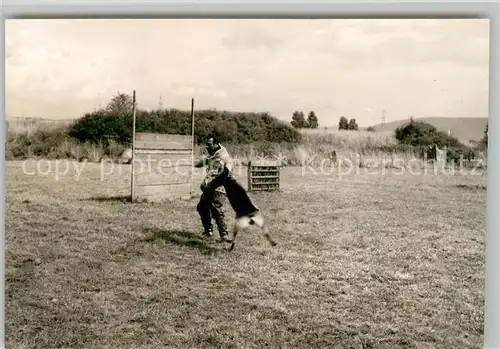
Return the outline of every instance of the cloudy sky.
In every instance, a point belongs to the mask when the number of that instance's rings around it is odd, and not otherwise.
[[[487,117],[488,99],[489,24],[487,20],[429,20],[329,20],[209,19],[69,20],[6,20],[6,79],[7,117],[32,116],[56,119],[74,118],[105,104],[117,91],[131,93],[135,88],[141,108],[157,108],[161,97],[164,107],[189,109],[191,96],[195,98],[195,108],[212,108],[239,111],[268,111],[280,119],[290,120],[294,110],[315,111],[322,126],[336,125],[340,116],[355,117],[362,126],[379,123],[384,109],[387,122],[410,116]]]

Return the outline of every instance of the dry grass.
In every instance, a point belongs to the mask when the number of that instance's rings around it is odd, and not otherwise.
[[[128,165],[101,180],[99,164],[87,164],[77,178],[75,169],[56,181],[53,174],[33,176],[23,174],[20,162],[7,162],[6,180],[6,347],[11,348],[424,348],[480,348],[483,340],[484,237],[486,209],[486,176],[384,175],[353,174],[344,176],[302,174],[300,168],[284,168],[281,193],[251,194],[256,202],[268,214],[272,232],[279,245],[272,249],[256,231],[240,236],[236,249],[230,254],[220,244],[200,237],[201,229],[193,200],[171,204],[131,204],[119,199],[128,193]]]
[[[394,130],[376,131],[370,132],[372,131],[360,130],[356,131],[342,130],[338,130],[338,128],[333,128],[329,128],[307,129],[301,129],[300,132],[305,135],[312,136],[322,135],[323,136],[334,136],[340,138],[351,140],[356,139],[371,137],[385,141],[390,140],[390,141],[394,140]]]
[[[35,132],[40,130],[45,131],[49,131],[62,129],[66,127],[74,121],[72,120],[55,120],[43,118],[25,118],[21,117],[19,118],[11,118],[6,120],[6,126],[7,134],[11,135],[15,135],[26,134],[30,136],[34,134]]]

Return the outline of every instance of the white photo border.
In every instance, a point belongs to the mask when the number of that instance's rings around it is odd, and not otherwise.
[[[6,120],[5,111],[5,20],[27,18],[202,18],[405,18],[488,18],[490,23],[490,42],[489,123],[487,207],[484,328],[484,349],[500,349],[500,260],[498,254],[500,250],[500,160],[500,97],[500,68],[499,1],[377,1],[342,1],[328,0],[275,1],[270,2],[258,1],[224,0],[211,1],[127,0],[78,1],[68,0],[4,0],[0,5],[1,61],[3,79],[0,89],[0,102],[2,117],[0,152],[5,160]],[[5,168],[2,160],[0,175],[1,183],[0,190],[0,230],[3,239],[5,231],[4,209],[5,199]],[[4,304],[5,281],[2,277],[0,297],[0,347],[5,349]],[[0,253],[0,269],[5,276],[5,246],[2,238]]]

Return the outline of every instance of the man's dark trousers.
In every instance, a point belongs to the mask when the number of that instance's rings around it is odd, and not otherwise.
[[[197,206],[197,210],[200,216],[205,233],[212,233],[212,218],[214,218],[216,222],[218,229],[220,237],[227,235],[227,227],[224,220],[223,202],[225,197],[223,193],[217,191],[211,190],[207,190],[202,194],[199,202]]]

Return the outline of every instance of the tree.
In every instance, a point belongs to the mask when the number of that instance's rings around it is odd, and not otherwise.
[[[304,112],[299,111],[295,111],[293,114],[291,124],[294,128],[307,128],[307,122],[303,113]]]
[[[353,118],[352,117],[349,121],[348,126],[348,130],[355,130],[357,131],[358,129],[358,125],[355,119]]]
[[[457,138],[453,137],[442,131],[438,131],[436,127],[431,124],[421,121],[416,121],[411,118],[408,124],[400,126],[395,131],[395,137],[401,145],[402,144],[417,146],[431,146],[435,145],[439,147],[447,146],[449,149],[462,146]]]
[[[405,144],[416,146],[417,145],[429,145],[433,144],[434,136],[437,132],[436,127],[431,124],[421,121],[416,121],[411,117],[410,120],[406,125],[402,125],[396,128],[395,133],[395,137],[400,143]]]
[[[343,115],[339,120],[339,128],[337,129],[342,130],[347,130],[348,128],[349,123],[348,122],[347,117],[346,119]]]
[[[113,96],[109,103],[107,104],[106,109],[107,112],[119,115],[127,115],[132,114],[133,110],[133,100],[132,96],[122,93],[118,92],[117,95]]]
[[[307,118],[308,128],[317,129],[319,125],[318,118],[314,112],[315,111],[310,111]]]
[[[483,137],[481,141],[482,145],[486,147],[488,146],[488,124],[487,122],[485,129]]]

